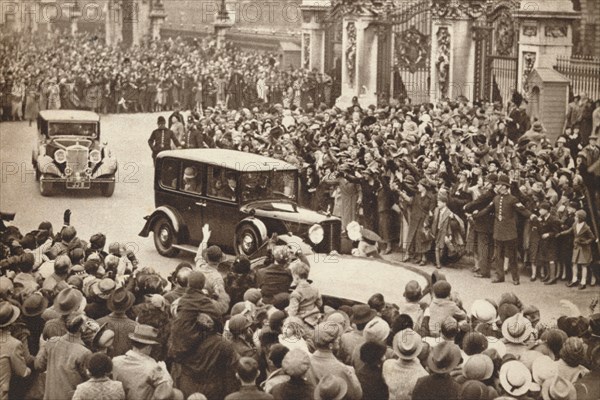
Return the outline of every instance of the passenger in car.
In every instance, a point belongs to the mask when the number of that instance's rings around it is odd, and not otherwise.
[[[235,175],[231,174],[227,174],[227,185],[222,187],[219,193],[219,197],[226,198],[226,199],[235,200],[236,198],[236,189],[237,183]]]
[[[197,173],[195,167],[188,167],[184,170],[182,187],[183,191],[195,193],[200,193],[201,189],[200,185],[197,181]]]

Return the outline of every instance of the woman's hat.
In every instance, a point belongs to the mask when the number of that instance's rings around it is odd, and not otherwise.
[[[553,378],[548,380],[543,384],[541,393],[544,400],[577,400],[577,393],[575,388],[572,383],[561,376],[557,376]]]
[[[502,388],[509,394],[516,397],[521,396],[528,392],[532,383],[532,378],[531,374],[525,365],[519,361],[511,360],[502,365],[499,376]]]
[[[410,360],[418,357],[422,350],[423,346],[422,337],[418,333],[411,329],[405,329],[395,334],[393,341],[393,352],[401,359],[406,360]]]
[[[436,373],[447,373],[454,369],[461,362],[461,352],[459,347],[455,344],[450,342],[445,341],[431,348],[427,362],[427,364],[430,370]]]
[[[0,328],[9,326],[17,320],[21,312],[19,308],[13,305],[7,301],[3,301],[5,302],[0,303]]]
[[[128,310],[134,304],[135,300],[135,296],[128,290],[124,288],[118,288],[112,293],[108,299],[107,303],[107,307],[113,312],[124,312]]]
[[[137,324],[135,327],[134,332],[129,334],[128,336],[130,340],[139,343],[151,345],[158,345],[158,330],[150,325],[141,324]]]
[[[82,294],[78,289],[70,288],[66,288],[59,292],[54,301],[53,306],[56,312],[61,315],[67,315],[79,309],[84,298]]]
[[[41,315],[47,308],[48,304],[48,300],[40,293],[33,293],[27,297],[23,303],[21,308],[24,315],[30,317]]]
[[[339,400],[343,399],[347,392],[347,384],[345,380],[339,377],[332,375],[326,375],[321,379],[319,383],[315,389],[314,394],[315,400]]]
[[[533,328],[531,322],[521,314],[519,313],[505,320],[502,326],[502,334],[505,339],[510,342],[520,344],[525,342],[529,338],[533,331]]]

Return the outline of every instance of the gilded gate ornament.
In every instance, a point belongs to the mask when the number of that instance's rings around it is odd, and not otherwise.
[[[497,18],[496,22],[495,33],[494,31],[495,38],[496,54],[503,56],[511,55],[515,42],[515,31],[514,22],[510,11],[504,9]]]
[[[422,33],[412,25],[410,28],[405,31],[396,33],[395,36],[395,50],[394,48],[395,65],[399,67],[406,67],[413,74],[419,67],[426,67],[429,54],[429,36]]]
[[[348,76],[348,80],[350,87],[354,87],[356,70],[356,27],[354,22],[349,22],[346,29],[347,33],[347,42],[348,44],[345,51],[346,55],[346,63]]]
[[[441,98],[446,98],[448,95],[449,71],[450,67],[450,34],[448,28],[444,26],[439,28],[436,35],[437,37],[437,46],[436,69]]]

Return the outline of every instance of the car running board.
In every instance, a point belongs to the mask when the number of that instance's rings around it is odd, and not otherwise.
[[[172,244],[172,247],[177,249],[183,251],[195,254],[197,253],[198,248],[197,246],[195,247],[191,245],[181,244]]]

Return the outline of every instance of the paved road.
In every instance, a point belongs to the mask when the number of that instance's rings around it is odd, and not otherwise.
[[[147,140],[155,124],[158,114],[104,115],[101,120],[102,140],[106,140],[119,161],[118,181],[113,198],[103,198],[99,191],[87,192],[63,192],[46,199],[40,195],[31,165],[31,150],[36,138],[35,126],[29,127],[27,122],[0,123],[0,209],[18,213],[14,223],[25,231],[36,228],[41,220],[49,220],[57,228],[61,227],[63,211],[68,208],[72,210],[72,222],[81,237],[86,239],[96,232],[105,232],[109,243],[114,241],[125,242],[130,249],[134,250],[143,265],[153,266],[166,275],[186,256],[170,259],[159,256],[154,249],[152,237],[142,238],[137,235],[143,226],[143,217],[152,212],[154,206],[153,189],[153,167]],[[568,289],[561,283],[555,286],[544,286],[538,282],[532,283],[524,276],[520,286],[516,287],[509,283],[491,285],[488,280],[474,278],[467,269],[445,268],[443,271],[461,296],[467,308],[476,299],[485,297],[498,298],[503,291],[513,291],[527,304],[537,304],[541,310],[543,319],[560,316],[559,299],[570,299],[584,310],[594,295],[600,294],[598,287],[580,291]],[[374,273],[380,266],[374,267],[364,262],[365,273],[359,277],[354,274],[347,277],[352,290],[359,290],[361,281],[365,282],[364,293],[358,293],[356,297],[366,300],[373,292],[373,287],[380,284],[384,293],[395,291],[401,296],[403,287]],[[330,282],[338,278],[340,268],[332,268]],[[419,267],[429,274],[433,271],[433,267]],[[399,255],[390,255],[388,259],[398,261]],[[403,274],[403,269],[399,268],[398,273]]]

